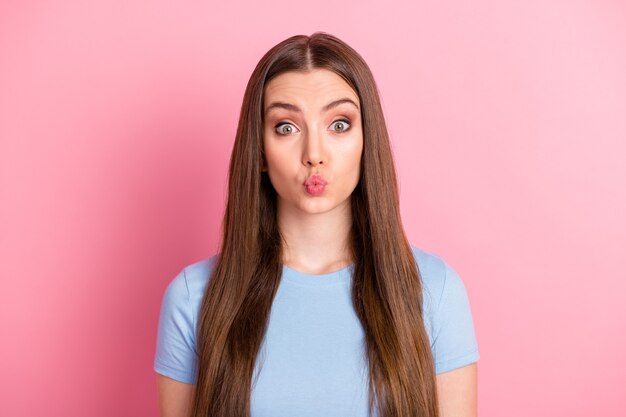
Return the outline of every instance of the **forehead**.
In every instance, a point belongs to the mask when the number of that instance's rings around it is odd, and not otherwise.
[[[266,108],[270,101],[285,101],[297,103],[318,103],[321,105],[327,104],[328,101],[343,97],[347,97],[352,99],[359,105],[358,96],[346,81],[334,72],[329,70],[316,68],[309,71],[291,71],[283,73],[275,77],[265,86],[264,105]]]

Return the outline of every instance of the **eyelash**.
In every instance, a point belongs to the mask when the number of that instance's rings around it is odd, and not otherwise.
[[[334,133],[340,133],[338,134],[344,133],[350,130],[351,126],[351,124],[349,120],[345,119],[339,119],[334,121],[331,125],[333,125],[336,123],[340,122],[344,123],[348,125],[348,127],[342,131],[336,132]],[[278,123],[275,127],[275,131],[276,130],[285,125],[292,125],[293,127],[293,124],[288,122],[280,122],[282,123]],[[289,134],[277,132],[280,135],[285,136]]]

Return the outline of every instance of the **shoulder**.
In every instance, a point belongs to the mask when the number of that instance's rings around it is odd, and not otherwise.
[[[430,308],[438,306],[446,288],[454,280],[453,285],[458,285],[459,278],[457,274],[451,272],[452,268],[438,255],[415,246],[416,245],[410,244],[422,281],[423,293],[425,308]]]
[[[467,295],[464,283],[462,279],[452,266],[439,255],[411,245],[412,251],[417,264],[421,279],[423,300],[423,308],[425,319],[430,331],[436,333],[436,328],[442,325],[442,320],[445,315],[447,310],[452,310],[460,308],[464,308],[467,301]]]
[[[457,272],[446,262],[440,257],[411,245],[421,275],[423,298],[423,317],[430,340],[435,362],[436,373],[443,373],[466,365],[479,360],[479,353],[468,295],[463,281]]]
[[[196,326],[198,314],[206,286],[216,260],[216,255],[186,266],[169,282],[165,291],[161,306],[154,363],[154,368],[156,372],[182,382],[191,383],[195,382],[196,350]]]
[[[181,272],[182,278],[187,288],[191,298],[199,294],[203,294],[218,257],[218,254],[215,255],[185,266]],[[176,276],[175,280],[180,278]]]
[[[187,265],[169,282],[164,295],[163,305],[165,310],[175,310],[189,317],[186,319],[190,325],[195,325],[196,320],[208,281],[217,259],[217,255],[212,256]]]

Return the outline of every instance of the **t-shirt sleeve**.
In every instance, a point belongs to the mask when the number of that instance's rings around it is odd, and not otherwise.
[[[480,358],[468,296],[463,282],[455,270],[445,263],[445,275],[442,294],[433,321],[433,350],[436,374],[447,372],[467,365],[477,361]]]
[[[179,381],[190,384],[196,383],[196,368],[197,356],[195,342],[195,321],[193,316],[189,290],[184,268],[169,284],[166,289],[162,300],[158,325],[156,348],[154,363],[154,370],[158,373]]]

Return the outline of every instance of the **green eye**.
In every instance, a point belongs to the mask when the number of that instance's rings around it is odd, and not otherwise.
[[[336,132],[343,132],[349,129],[350,125],[349,121],[347,120],[337,120],[337,121],[333,123],[333,130]]]
[[[281,123],[277,125],[276,126],[276,132],[282,135],[287,135],[293,133],[295,130],[293,125],[285,122],[286,123]]]

